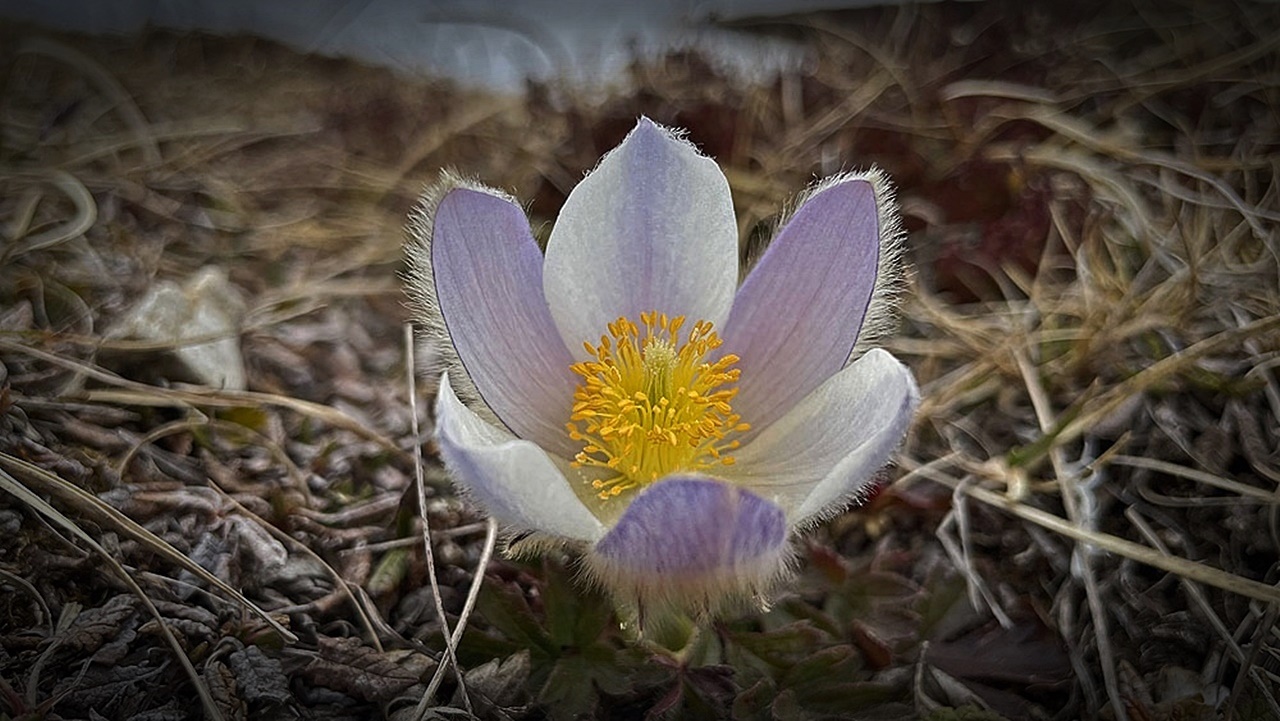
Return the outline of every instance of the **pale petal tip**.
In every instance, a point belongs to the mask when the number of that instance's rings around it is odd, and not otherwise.
[[[646,116],[642,115],[637,119],[637,123],[628,136],[635,136],[683,140],[680,131],[660,124]]]
[[[864,170],[839,173],[822,179],[801,195],[795,207],[796,212],[808,201],[833,189],[846,187],[859,193],[869,192],[874,200],[879,245],[875,282],[870,302],[862,318],[858,337],[849,362],[873,346],[894,328],[899,300],[905,289],[906,275],[903,258],[906,235],[893,181],[881,168],[873,166]],[[757,254],[762,256],[768,246]]]
[[[670,315],[705,320],[721,327],[729,311],[737,285],[738,229],[728,182],[718,165],[674,131],[642,117],[620,145],[605,154],[596,167],[570,192],[547,241],[543,278],[544,294],[564,343],[579,360],[587,359],[579,351],[584,340],[594,340],[619,316],[637,319],[640,313],[657,309]]]
[[[710,478],[692,476],[671,478],[656,483],[638,494],[614,526],[586,557],[587,573],[619,602],[647,612],[665,608],[697,613],[711,613],[760,597],[786,573],[792,559],[785,514],[780,507],[744,489]]]
[[[686,130],[657,123],[643,114],[637,119],[637,123],[615,150],[629,148],[643,156],[650,161],[669,162],[682,155],[689,156],[713,165],[717,174],[722,175],[722,171],[701,149],[688,139]]]

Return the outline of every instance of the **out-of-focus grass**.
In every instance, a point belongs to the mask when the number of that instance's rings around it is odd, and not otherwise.
[[[685,56],[635,70],[633,91],[600,97],[536,87],[527,98],[498,98],[326,59],[304,58],[261,42],[155,35],[141,41],[8,38],[0,110],[0,277],[1,449],[110,501],[165,543],[197,555],[203,536],[258,538],[224,554],[223,579],[312,633],[280,654],[297,684],[336,688],[392,714],[398,693],[418,699],[428,679],[352,690],[318,669],[338,656],[316,637],[360,636],[394,668],[417,668],[403,652],[434,655],[440,647],[435,601],[424,604],[418,506],[430,513],[445,614],[458,614],[483,535],[432,464],[425,503],[415,499],[398,287],[400,224],[419,187],[449,166],[529,199],[535,226],[553,220],[570,187],[643,115],[683,128],[726,168],[747,252],[767,236],[778,207],[818,175],[878,163],[898,182],[915,271],[902,303],[902,329],[884,341],[920,378],[925,401],[888,489],[869,506],[828,524],[805,543],[803,579],[767,612],[717,624],[683,665],[663,665],[628,640],[596,598],[570,584],[557,556],[533,565],[496,562],[459,655],[482,713],[649,712],[789,717],[877,708],[929,715],[968,702],[991,714],[1139,718],[1185,714],[1276,715],[1276,582],[1280,320],[1277,45],[1280,13],[1266,4],[1081,5],[1061,12],[992,2],[811,15],[744,25],[744,32],[786,32],[811,44],[814,62],[766,87],[741,87]],[[207,264],[222,266],[250,300],[242,337],[252,390],[239,393],[172,387],[146,370],[157,347],[104,338],[109,325],[157,279],[181,279]],[[0,558],[5,573],[26,580],[60,542],[20,513],[20,545]],[[105,579],[64,573],[57,588],[24,581],[53,612],[100,598]],[[995,637],[1008,668],[958,668],[947,659]],[[1069,679],[1020,678],[1016,665],[1059,650]],[[128,545],[124,569],[176,575],[179,567]],[[0,677],[15,689],[27,684],[20,654],[0,657]],[[276,552],[293,575],[260,582],[262,559]],[[30,708],[51,697],[48,670],[21,695]],[[226,635],[259,644],[263,629],[237,621]],[[20,634],[27,613],[12,605],[0,635]],[[293,566],[300,542],[314,551],[322,570]],[[101,534],[120,530],[62,506]],[[147,593],[168,597],[173,587],[150,579]]]

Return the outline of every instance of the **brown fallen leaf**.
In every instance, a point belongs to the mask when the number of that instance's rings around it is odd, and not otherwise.
[[[331,639],[321,636],[319,640],[318,655],[302,670],[302,674],[313,683],[343,692],[360,699],[377,703],[387,702],[415,684],[426,682],[437,663],[428,656],[412,650],[397,650],[380,652],[354,638]]]

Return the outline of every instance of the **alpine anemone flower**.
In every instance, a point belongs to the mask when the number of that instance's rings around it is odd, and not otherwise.
[[[911,372],[884,350],[867,348],[867,341],[883,330],[900,277],[897,255],[902,233],[888,180],[878,171],[841,174],[819,182],[801,198],[759,258],[740,271],[739,236],[728,183],[718,165],[675,132],[642,118],[627,138],[571,191],[542,251],[522,208],[511,196],[449,174],[425,193],[408,220],[406,287],[411,309],[440,375],[435,432],[441,456],[456,482],[523,544],[567,543],[582,552],[584,573],[629,608],[712,612],[729,600],[759,597],[789,571],[792,535],[864,499],[878,472],[902,440],[919,397]]]

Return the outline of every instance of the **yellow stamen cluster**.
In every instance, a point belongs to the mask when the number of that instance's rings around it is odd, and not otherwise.
[[[685,317],[672,317],[652,311],[639,315],[646,334],[625,317],[610,323],[598,346],[584,343],[585,350],[596,359],[573,364],[570,369],[583,379],[575,393],[568,431],[571,439],[585,443],[573,462],[574,467],[595,467],[609,469],[615,474],[591,483],[601,499],[608,499],[652,482],[675,471],[698,471],[735,462],[727,453],[740,445],[726,436],[750,429],[732,410],[730,403],[737,393],[737,387],[724,387],[738,381],[737,356],[727,355],[706,363],[704,357],[723,343],[706,320],[695,323],[685,343],[677,345]]]

